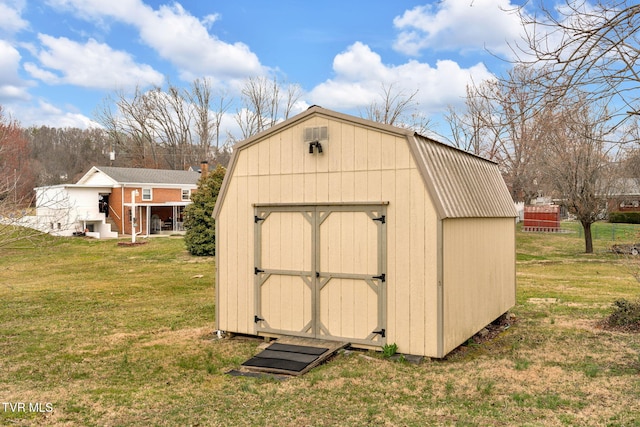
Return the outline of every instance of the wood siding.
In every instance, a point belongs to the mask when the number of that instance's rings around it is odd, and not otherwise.
[[[410,151],[406,136],[369,128],[349,121],[313,116],[238,149],[233,168],[228,172],[226,194],[217,214],[218,306],[217,327],[225,331],[255,334],[254,312],[254,204],[277,203],[309,204],[371,202],[387,202],[387,271],[386,290],[387,342],[398,344],[400,353],[436,355],[437,321],[437,218],[435,209]],[[360,314],[344,300],[324,305],[345,312],[343,324],[331,326],[350,333],[359,328],[368,328],[372,320],[365,314],[362,327],[356,321]],[[308,154],[308,144],[303,143],[303,128],[313,126],[328,126],[328,141],[322,141],[323,154]],[[275,280],[267,286],[280,286],[283,298],[306,298],[301,284],[291,279],[284,284]],[[280,313],[279,322],[296,328],[307,319],[290,319],[290,314]],[[273,230],[287,233],[288,218],[283,216]],[[305,260],[271,261],[284,268]],[[358,292],[367,295],[366,285],[358,284],[354,288],[354,300]],[[371,262],[371,255],[365,250],[362,255],[362,266]],[[344,262],[327,253],[326,258],[329,264]],[[331,286],[320,297],[330,299],[333,291]],[[367,270],[354,260],[354,271]],[[341,227],[331,219],[326,229]],[[349,231],[340,232],[340,239],[348,239]],[[287,257],[288,249],[280,249],[280,258]],[[331,322],[331,313],[322,313],[326,322]],[[302,314],[307,303],[302,302]]]
[[[515,222],[513,218],[470,218],[443,220],[443,317],[444,355],[452,350],[515,305]]]

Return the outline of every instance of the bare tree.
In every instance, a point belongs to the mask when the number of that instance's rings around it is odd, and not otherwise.
[[[539,159],[540,141],[546,131],[546,123],[544,117],[545,105],[538,106],[540,94],[532,83],[537,69],[516,66],[500,80],[489,80],[467,87],[466,110],[463,114],[451,109],[446,117],[454,137],[454,143],[457,147],[492,160],[498,163],[514,200],[527,202],[539,192]]]
[[[242,139],[248,138],[271,127],[281,121],[288,119],[301,95],[301,90],[299,86],[294,84],[286,84],[280,81],[275,77],[271,79],[264,77],[254,77],[247,80],[241,92],[242,107],[236,111],[236,121],[240,128]]]
[[[540,13],[530,16],[524,7],[520,9],[520,17],[526,32],[523,45],[513,47],[518,57],[516,62],[526,64],[545,64],[544,89],[548,97],[558,99],[571,95],[574,89],[580,90],[590,102],[601,100],[610,101],[611,117],[618,122],[639,113],[640,89],[640,5],[631,0],[599,1],[593,4],[585,0],[565,0],[565,4],[549,9],[542,0],[538,4]]]
[[[545,182],[556,194],[576,217],[583,227],[585,239],[585,253],[593,253],[593,244],[591,226],[597,219],[602,219],[606,206],[606,200],[616,176],[612,164],[615,145],[607,142],[612,131],[609,125],[610,116],[606,106],[591,104],[584,96],[581,102],[558,106],[552,114],[547,114],[546,119],[553,129],[547,135],[542,154],[544,177]]]
[[[131,99],[122,91],[116,92],[105,99],[102,108],[96,113],[97,119],[107,131],[114,144],[114,148],[120,155],[124,154],[129,160],[131,167],[147,167],[156,168],[161,167],[154,138],[150,128],[150,114],[144,107],[143,98],[144,94],[140,88],[136,88]]]
[[[415,99],[418,93],[418,90],[408,93],[402,90],[398,89],[394,83],[387,85],[383,83],[379,95],[379,99],[372,101],[370,105],[366,107],[363,117],[374,122],[382,123],[404,128],[410,129],[420,134],[426,134],[431,126],[430,119],[424,116],[418,109],[419,104]]]
[[[192,85],[191,92],[187,94],[189,100],[197,118],[195,122],[196,133],[200,152],[201,159],[208,159],[210,151],[215,139],[215,149],[216,153],[220,151],[220,133],[222,121],[225,114],[231,106],[232,102],[224,93],[214,96],[210,80],[206,79],[196,79]]]
[[[136,166],[158,168],[183,169],[202,160],[210,160],[212,156],[212,141],[216,139],[216,148],[219,152],[220,121],[231,104],[222,96],[215,98],[210,82],[205,79],[199,79],[194,81],[189,91],[169,84],[166,88],[156,87],[144,92],[137,88],[131,98],[122,92],[116,93],[114,97],[106,100],[103,108],[98,113],[98,120],[106,128],[119,150],[132,159],[132,165]],[[216,102],[216,109],[212,114],[211,105]]]
[[[465,111],[461,112],[450,106],[445,117],[450,129],[454,146],[465,151],[493,160],[496,158],[496,150],[500,143],[499,137],[501,133],[498,124],[491,115],[494,109],[491,104],[493,96],[487,96],[489,83],[485,82],[478,87],[468,85],[466,89]]]

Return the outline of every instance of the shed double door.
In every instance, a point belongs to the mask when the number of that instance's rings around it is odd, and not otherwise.
[[[354,343],[376,346],[385,345],[386,330],[386,204],[361,204],[357,205],[324,205],[256,206],[254,220],[255,252],[254,283],[255,309],[254,320],[257,333],[263,332],[333,340],[347,340]]]

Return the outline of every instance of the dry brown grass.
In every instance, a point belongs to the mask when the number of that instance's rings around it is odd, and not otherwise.
[[[255,353],[261,340],[245,338],[214,340],[213,259],[189,257],[178,239],[159,239],[138,247],[119,248],[114,242],[98,242],[81,239],[55,240],[43,251],[11,252],[0,258],[0,361],[0,401],[5,402],[52,402],[53,413],[0,411],[0,425],[30,425],[173,426],[177,425],[248,426],[454,425],[459,426],[640,426],[640,335],[603,329],[599,325],[615,299],[637,295],[638,283],[623,272],[617,258],[603,250],[592,256],[581,256],[579,235],[518,235],[518,305],[512,310],[518,321],[487,341],[470,342],[442,361],[426,361],[419,365],[388,361],[377,354],[358,351],[341,354],[303,376],[284,381],[233,377],[224,374]]]

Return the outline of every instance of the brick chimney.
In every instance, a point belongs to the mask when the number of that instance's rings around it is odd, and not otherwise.
[[[208,173],[208,161],[204,160],[202,161],[201,162],[200,167],[201,179],[205,179],[207,177]]]

